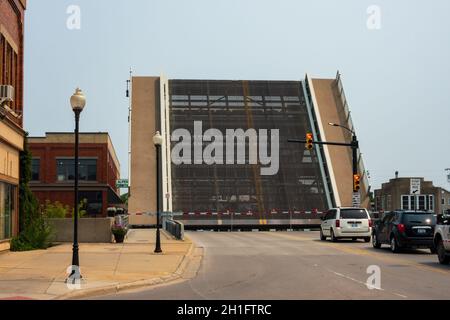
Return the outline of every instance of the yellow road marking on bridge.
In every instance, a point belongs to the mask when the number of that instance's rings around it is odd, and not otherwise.
[[[314,243],[323,247],[332,247],[342,252],[348,253],[353,255],[368,256],[385,262],[394,263],[402,263],[409,266],[428,271],[430,271],[446,275],[450,275],[450,271],[441,270],[431,267],[421,265],[418,263],[403,259],[397,258],[393,258],[382,256],[378,253],[370,252],[364,249],[356,248],[351,248],[340,245],[336,243],[328,242],[316,242]],[[296,236],[278,233],[271,233],[271,235],[277,236],[283,238],[295,240],[314,240],[314,238],[300,236]]]

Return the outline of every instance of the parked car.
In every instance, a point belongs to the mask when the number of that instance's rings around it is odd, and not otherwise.
[[[399,210],[397,211],[387,212],[382,219],[375,222],[373,227],[372,242],[374,248],[379,248],[384,244],[389,244],[392,252],[396,253],[400,251],[404,248],[428,248],[433,253],[435,253],[435,248],[433,240],[434,231],[436,223],[436,214],[426,211],[409,211]]]
[[[437,224],[435,229],[434,238],[434,243],[437,253],[440,264],[450,264],[450,215],[439,215],[437,219]]]
[[[340,239],[347,238],[355,240],[362,239],[366,242],[370,242],[372,222],[368,211],[363,208],[333,208],[328,211],[322,219],[320,234],[320,239],[325,241],[328,236],[334,243]]]

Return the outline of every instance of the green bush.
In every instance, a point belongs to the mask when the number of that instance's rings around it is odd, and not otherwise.
[[[52,229],[45,221],[40,211],[38,201],[29,188],[29,182],[31,179],[31,163],[32,155],[28,147],[28,134],[26,132],[24,142],[24,149],[20,154],[20,168],[19,201],[19,235],[14,237],[11,241],[11,251],[26,251],[40,249],[47,249],[50,245],[50,239],[52,235]]]
[[[53,232],[51,226],[45,221],[43,217],[39,217],[34,219],[28,223],[26,227],[18,236],[14,237],[11,241],[11,251],[26,251],[42,249],[47,249],[51,244],[50,239]]]
[[[87,204],[87,199],[84,199],[80,201],[78,207],[78,218],[84,218],[82,217],[86,216],[87,212],[85,209],[85,208]],[[71,212],[71,216],[73,219],[74,215],[74,208],[72,208]]]
[[[44,205],[42,207],[42,212],[45,218],[51,219],[54,218],[66,218],[67,212],[69,211],[69,207],[67,205],[65,206],[58,201],[51,203],[51,201],[47,200],[46,200]]]

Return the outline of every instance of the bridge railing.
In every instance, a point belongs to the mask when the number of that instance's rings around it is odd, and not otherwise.
[[[177,221],[170,219],[165,219],[164,221],[163,228],[177,239],[180,240],[184,240],[184,224],[178,221]]]

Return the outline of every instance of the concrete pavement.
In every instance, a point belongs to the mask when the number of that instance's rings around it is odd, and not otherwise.
[[[71,244],[61,244],[45,250],[26,252],[8,252],[0,253],[0,299],[12,298],[55,299],[81,297],[94,294],[107,294],[127,289],[158,284],[182,278],[184,273],[195,274],[195,264],[189,263],[194,260],[198,266],[201,258],[201,251],[195,250],[193,244],[188,238],[184,241],[175,240],[165,233],[161,235],[163,254],[153,254],[154,246],[155,230],[130,230],[125,244],[80,244],[80,263],[83,279],[81,283],[81,290],[72,290],[66,285],[67,269],[71,265],[72,248]]]
[[[450,299],[448,288],[450,288],[450,266],[439,266],[436,255],[429,254],[429,250],[413,250],[400,254],[392,254],[387,246],[379,250],[373,249],[370,243],[345,241],[335,243],[320,241],[318,232],[240,232],[232,233],[190,232],[188,236],[200,246],[204,247],[204,257],[197,277],[181,283],[171,284],[144,290],[138,290],[100,297],[95,299],[200,299],[259,299],[263,300],[286,299]],[[381,285],[380,289],[369,289],[366,284],[374,269],[379,268]]]

